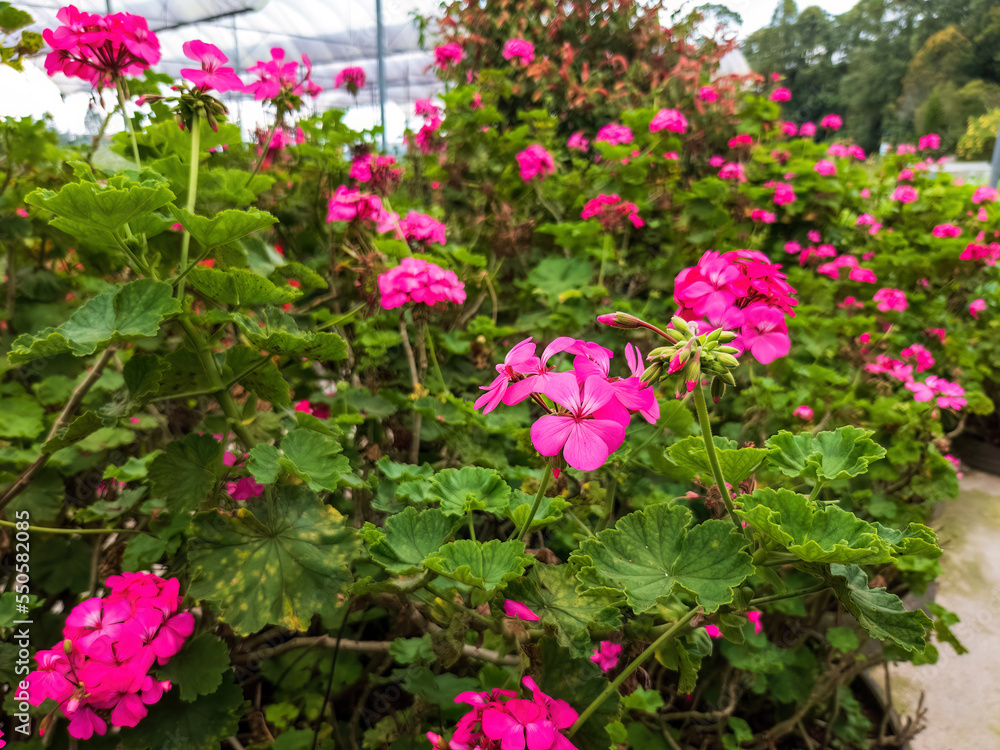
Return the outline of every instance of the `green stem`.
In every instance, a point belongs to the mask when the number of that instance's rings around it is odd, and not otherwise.
[[[624,463],[622,468],[612,476],[609,489],[607,491],[603,511],[603,516],[598,523],[596,530],[598,532],[602,531],[610,525],[611,518],[613,517],[615,504],[615,497],[618,485],[618,478],[624,466]]]
[[[216,390],[209,388],[158,397],[151,399],[150,403],[186,398],[190,398],[214,394]],[[250,366],[236,376],[230,379],[224,386],[227,390],[231,388],[248,375],[255,371],[270,361],[270,357],[264,357],[254,364]]]
[[[527,533],[540,505],[541,501],[550,482],[552,474],[551,469],[547,464],[544,469],[540,484],[527,518],[522,526],[513,531],[507,540],[520,539]]]
[[[315,326],[315,330],[321,330],[327,328],[336,326],[347,321],[355,315],[365,309],[367,305],[363,303],[346,312],[319,325]]]
[[[700,608],[696,607],[687,612],[684,616],[655,640],[618,675],[608,686],[582,713],[566,734],[567,738],[571,738],[599,707],[612,695],[616,692],[621,684],[665,643],[679,634],[686,625],[698,612]]]
[[[218,367],[205,339],[187,317],[182,315],[177,319],[179,324],[189,339],[204,370],[218,402],[230,423],[234,432],[248,450],[254,446],[255,442],[250,435],[242,421],[242,416],[235,401],[223,382]]]
[[[116,85],[119,103],[126,126],[131,138],[132,148],[137,171],[141,171],[141,163],[134,126],[126,111],[126,100],[124,88],[122,81],[118,78]]]
[[[473,511],[470,509],[467,514],[468,526],[469,531],[471,540],[476,541],[476,534],[474,524]]]
[[[28,525],[26,530],[30,532],[60,534],[68,535],[77,534],[101,534],[124,533],[142,533],[142,529],[118,529],[114,528],[108,529],[86,529],[58,528]],[[14,522],[0,520],[0,527],[17,528],[18,524]],[[23,526],[19,530],[25,530]]]
[[[451,395],[439,365],[433,340],[433,335],[428,327],[426,338],[428,351],[435,373],[441,383],[444,395]]]
[[[816,484],[814,486],[808,498],[811,501],[815,501],[823,488],[825,484],[821,479],[817,478]]]
[[[743,527],[740,520],[735,514],[733,502],[723,474],[712,435],[711,427],[702,385],[699,382],[693,390],[695,403],[706,451],[717,485],[730,517],[736,529],[752,542],[752,535],[748,528]]]
[[[824,582],[802,590],[752,599],[748,605],[758,605],[776,601],[804,596],[820,592],[830,587],[829,584]]]
[[[188,189],[186,207],[187,213],[194,214],[198,183],[200,156],[200,118],[196,110],[191,120],[191,146]],[[189,231],[185,228],[182,239],[180,262],[180,267],[186,274],[181,276],[177,285],[177,298],[183,300],[188,260],[189,249],[191,236]]]
[[[610,233],[605,233],[602,250],[601,262],[598,279],[598,286],[603,286],[606,263],[608,256],[614,253],[613,242]]]
[[[244,187],[249,187],[254,177],[258,174],[267,155],[269,145],[273,138],[275,132],[282,119],[283,114],[280,106],[276,112],[275,120],[268,132],[266,139],[262,147],[262,151],[260,156]]]

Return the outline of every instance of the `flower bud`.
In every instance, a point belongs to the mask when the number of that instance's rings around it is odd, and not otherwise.
[[[734,355],[739,354],[740,350],[738,348],[730,346],[720,346],[718,349],[719,352]]]
[[[717,403],[725,393],[726,389],[726,383],[718,377],[717,377],[712,380],[711,389],[711,395],[715,403]]]
[[[713,331],[707,334],[706,339],[706,343],[718,341],[722,333],[723,332],[721,328],[718,328]]]
[[[724,352],[720,352],[716,354],[717,361],[729,367],[734,368],[739,366],[739,361],[732,355]]]
[[[737,334],[729,331],[725,331],[720,334],[719,340],[723,343],[727,343],[732,341],[737,338]]]
[[[598,322],[612,327],[630,329],[642,327],[642,321],[638,318],[632,315],[621,312],[613,312],[615,313],[604,314],[597,316]]]
[[[644,383],[654,383],[659,377],[662,370],[662,363],[658,361],[647,366],[640,378],[640,381]]]
[[[730,386],[735,387],[736,385],[735,379],[730,371],[728,370],[718,376],[724,381],[724,382]]]
[[[674,328],[682,333],[689,338],[695,335],[693,334],[692,328],[687,321],[678,316],[675,316],[670,320]]]
[[[63,650],[66,655],[71,655],[73,648],[72,641],[68,638],[66,638],[63,643]]]

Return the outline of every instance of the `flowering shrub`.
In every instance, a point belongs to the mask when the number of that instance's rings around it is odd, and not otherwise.
[[[899,596],[933,581],[941,551],[926,521],[933,504],[957,490],[952,438],[987,421],[997,389],[996,291],[997,195],[935,175],[917,146],[868,162],[855,144],[814,142],[816,125],[787,126],[781,82],[712,75],[726,45],[686,36],[696,19],[664,29],[645,5],[581,3],[555,8],[543,32],[531,3],[456,3],[446,11],[434,67],[450,85],[440,98],[419,101],[405,156],[384,154],[336,111],[285,121],[320,85],[281,49],[237,75],[274,116],[248,144],[212,92],[234,82],[209,44],[190,42],[189,84],[167,99],[149,90],[148,107],[112,145],[136,163],[116,172],[90,166],[89,149],[63,147],[42,123],[6,120],[0,226],[9,247],[4,340],[8,367],[0,396],[1,533],[30,538],[31,581],[0,593],[1,612],[25,611],[37,625],[29,714],[49,736],[111,735],[126,748],[153,748],[183,725],[186,746],[383,747],[575,748],[686,747],[782,746],[819,731],[832,747],[860,746],[879,731],[854,694],[858,674],[886,661],[934,662],[944,644],[961,651],[947,610],[908,611]],[[146,85],[118,67],[110,75],[123,100]],[[0,620],[4,661],[17,650],[11,618]],[[824,139],[840,126],[834,115],[820,120]]]

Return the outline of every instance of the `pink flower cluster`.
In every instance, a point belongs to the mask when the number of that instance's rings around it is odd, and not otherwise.
[[[459,720],[450,742],[431,731],[426,735],[435,750],[525,750],[577,750],[576,746],[560,732],[573,726],[579,715],[566,701],[552,698],[541,691],[533,679],[526,675],[521,682],[533,693],[531,699],[520,699],[513,690],[495,689],[488,692],[465,692],[458,695],[454,701],[468,705],[473,708]]]
[[[796,201],[796,196],[793,187],[786,183],[770,181],[765,183],[765,187],[769,187],[774,189],[774,193],[773,200],[776,205],[785,205]]]
[[[532,62],[535,57],[534,46],[531,42],[518,38],[512,38],[506,42],[502,51],[503,58],[509,62],[517,58],[521,64],[527,64]]]
[[[653,118],[649,126],[650,132],[658,132],[662,130],[667,130],[675,133],[682,134],[686,132],[688,126],[688,122],[685,116],[679,110],[673,109],[661,109]]]
[[[791,91],[786,88],[777,88],[770,94],[770,100],[774,102],[785,102],[791,100]]]
[[[852,157],[863,161],[866,157],[864,150],[860,146],[854,145],[846,145],[834,143],[828,149],[827,154],[833,156],[843,158]]]
[[[36,707],[51,697],[69,720],[69,734],[80,740],[106,734],[108,720],[113,726],[134,727],[148,712],[147,706],[157,702],[170,687],[170,682],[157,680],[149,673],[154,664],[164,665],[179,652],[194,629],[196,619],[190,612],[177,612],[181,601],[178,578],[166,580],[147,573],[122,573],[108,578],[105,584],[111,593],[107,596],[90,598],[77,605],[68,615],[63,631],[64,640],[49,650],[39,651],[35,656],[39,668],[27,675],[29,702]]]
[[[400,230],[409,242],[419,245],[428,245],[435,242],[441,245],[446,245],[445,224],[419,212],[410,211],[399,223]]]
[[[960,255],[960,259],[964,260],[973,261],[983,260],[988,265],[995,266],[1000,258],[1000,244],[994,242],[987,245],[983,244],[969,243]]]
[[[528,182],[536,178],[543,179],[555,171],[555,165],[552,156],[539,144],[533,144],[516,155],[522,180]]]
[[[581,213],[581,218],[586,219],[596,217],[605,231],[612,231],[621,228],[625,220],[629,221],[637,228],[644,227],[644,221],[637,215],[637,207],[634,203],[622,201],[617,194],[601,194],[586,203]]]
[[[450,66],[459,62],[464,59],[465,54],[461,46],[455,43],[450,43],[438,46],[434,50],[434,54],[435,64],[439,69],[443,70]]]
[[[910,379],[904,386],[914,394],[914,400],[921,402],[928,402],[936,397],[937,406],[941,408],[951,408],[957,410],[964,409],[968,401],[964,398],[965,389],[959,385],[938,377],[928,375],[923,383]]]
[[[609,641],[601,641],[599,647],[595,648],[589,660],[599,666],[602,671],[607,672],[613,669],[617,666],[623,646]]]
[[[1000,193],[997,189],[987,186],[979,186],[973,193],[971,200],[973,204],[979,204],[983,202],[996,202],[1000,197]]]
[[[231,67],[223,67],[224,63],[228,62],[228,58],[217,46],[198,40],[183,43],[182,50],[185,56],[201,64],[201,69],[184,68],[180,70],[181,75],[191,81],[197,89],[203,92],[214,90],[221,92],[232,91],[243,91],[244,85],[242,81]]]
[[[567,141],[567,147],[571,149],[586,151],[589,147],[589,142],[582,131],[579,131],[572,134]]]
[[[160,60],[160,45],[155,33],[150,30],[144,17],[124,12],[104,15],[82,12],[71,4],[57,11],[57,18],[64,24],[53,30],[45,29],[42,34],[44,41],[54,50],[47,55],[45,62],[46,71],[50,75],[60,72],[68,76],[86,80],[99,89],[109,85],[126,76],[141,76],[145,70]]]
[[[702,86],[697,93],[698,98],[705,102],[711,103],[717,101],[718,97],[718,94],[715,89],[710,86]]]
[[[389,195],[394,191],[401,181],[403,170],[397,167],[395,157],[388,155],[377,155],[369,153],[357,156],[352,161],[348,177],[363,183],[371,183],[374,190],[380,195]]]
[[[336,76],[334,82],[334,88],[337,89],[343,86],[353,95],[356,95],[365,85],[367,79],[364,69],[356,66],[342,68]]]
[[[941,140],[939,134],[931,133],[921,137],[918,142],[918,150],[936,150],[940,148]]]
[[[629,127],[618,123],[609,123],[598,130],[594,141],[600,143],[602,142],[612,146],[631,143],[634,138],[633,133]]]
[[[624,378],[610,377],[611,351],[597,344],[568,337],[557,338],[544,349],[541,358],[535,356],[536,346],[529,337],[515,345],[496,368],[498,375],[488,386],[480,387],[486,392],[474,404],[488,414],[500,404],[514,405],[532,396],[544,405],[548,413],[535,422],[531,429],[531,441],[542,456],[555,456],[561,452],[569,465],[584,472],[599,468],[624,441],[625,431],[633,413],[638,413],[652,424],[659,418],[659,407],[653,388],[639,380],[645,369],[639,351],[630,344],[626,346],[625,354],[631,377]],[[558,373],[548,360],[561,351],[574,355],[573,370]],[[550,407],[539,396],[546,396],[555,405]]]
[[[831,130],[837,130],[841,128],[843,124],[842,118],[835,114],[828,114],[821,119],[820,124],[821,127]]]
[[[246,93],[253,93],[256,101],[283,99],[285,106],[292,108],[296,107],[293,101],[305,94],[316,97],[323,89],[311,80],[311,62],[307,55],[302,55],[302,74],[299,74],[299,62],[293,61],[285,62],[285,50],[279,47],[271,48],[271,59],[267,61],[259,61],[246,71],[256,76],[256,80],[245,86]]]
[[[883,312],[896,311],[905,311],[908,307],[908,301],[905,293],[901,290],[889,288],[878,289],[873,296],[873,300],[877,303],[877,309]]]
[[[384,309],[393,309],[409,302],[420,303],[432,306],[440,302],[449,302],[462,305],[466,298],[465,285],[457,277],[454,271],[446,270],[426,260],[412,257],[405,257],[399,265],[379,275],[378,284],[382,297],[381,304]]]
[[[891,200],[906,204],[916,202],[919,197],[918,192],[914,187],[904,185],[896,188],[891,195]]]
[[[341,185],[336,190],[329,203],[327,222],[367,222],[374,225],[375,230],[380,233],[389,231],[397,226],[398,218],[396,214],[387,212],[378,196],[361,192]]]
[[[761,363],[766,364],[789,353],[790,343],[785,315],[794,315],[791,308],[798,303],[794,298],[795,290],[788,284],[779,264],[772,264],[764,254],[753,250],[737,250],[724,253],[709,251],[702,256],[697,265],[683,270],[676,278],[674,296],[679,308],[678,315],[687,320],[707,320],[708,325],[699,329],[701,333],[719,328],[740,333],[732,345],[748,351]]]

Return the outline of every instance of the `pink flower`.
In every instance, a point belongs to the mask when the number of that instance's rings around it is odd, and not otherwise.
[[[841,128],[843,123],[842,118],[835,114],[828,114],[821,119],[820,126],[830,130],[837,130]]]
[[[961,465],[961,461],[956,457],[950,454],[944,454],[943,457],[953,464],[956,471],[956,478],[962,478],[963,474],[960,470]]]
[[[898,181],[909,180],[913,180],[914,176],[914,173],[912,169],[903,169],[899,174],[897,179]]]
[[[997,201],[1000,194],[997,189],[986,186],[982,186],[975,189],[971,199],[973,204],[978,204],[984,202],[993,202]]]
[[[197,40],[185,42],[182,46],[182,50],[185,56],[201,64],[201,69],[184,68],[180,70],[181,75],[191,81],[200,91],[216,90],[220,92],[231,91],[243,91],[244,85],[232,67],[221,67],[229,59],[216,46]]]
[[[450,65],[460,62],[465,58],[465,54],[461,46],[455,43],[449,43],[435,47],[434,52],[435,65],[440,69],[444,70]]]
[[[762,209],[753,209],[751,215],[751,220],[755,222],[766,223],[774,223],[776,220],[776,215],[772,212],[766,211]]]
[[[718,93],[710,86],[703,86],[698,90],[697,95],[699,99],[708,103],[715,102],[718,98]]]
[[[967,405],[967,401],[964,397],[965,393],[965,389],[956,383],[952,383],[944,379],[933,376],[927,376],[926,383],[939,395],[936,402],[939,408],[951,408],[957,410],[963,409]]]
[[[15,211],[16,215],[22,218],[28,218],[29,215],[27,210],[23,208],[17,208]]]
[[[309,414],[319,419],[328,419],[330,415],[330,408],[328,404],[322,403],[312,403],[306,399],[296,402],[295,411]]]
[[[848,154],[849,156],[862,161],[865,160],[866,156],[864,150],[860,146],[856,145],[852,145],[848,147]],[[868,197],[868,195],[862,194],[862,197]],[[867,187],[863,193],[868,191]]]
[[[932,236],[940,238],[951,238],[958,237],[962,232],[961,228],[952,224],[941,224],[934,227],[932,231]]]
[[[863,188],[860,193],[860,197],[865,198],[870,198],[870,189],[868,188]]]
[[[800,405],[793,411],[793,415],[798,417],[806,421],[812,420],[814,416],[813,410],[808,406],[804,405]]]
[[[859,302],[856,298],[852,296],[848,296],[841,302],[836,305],[840,308],[862,308],[864,307],[863,303]]]
[[[935,150],[939,149],[941,140],[939,135],[931,133],[921,137],[918,142],[918,150]]]
[[[906,359],[916,359],[916,370],[919,372],[927,370],[936,363],[931,353],[923,346],[915,343],[905,348],[901,352],[901,356]]]
[[[798,133],[798,128],[796,124],[792,122],[786,121],[781,123],[781,129],[783,134],[790,137],[794,136]]]
[[[676,152],[665,152],[662,157],[666,160],[675,160],[679,159],[679,154]]]
[[[399,226],[405,238],[412,243],[428,245],[436,242],[441,245],[446,245],[445,224],[425,214],[411,211],[400,221]]]
[[[616,644],[609,641],[601,641],[599,647],[595,648],[590,660],[599,666],[602,671],[607,672],[616,667],[623,648],[621,644]]]
[[[506,599],[503,605],[503,611],[507,617],[516,618],[526,621],[538,621],[542,618],[524,604],[514,600]]]
[[[925,329],[925,333],[938,337],[939,341],[943,344],[945,340],[947,333],[946,329],[938,328],[929,328]]]
[[[745,170],[742,164],[735,162],[729,162],[722,165],[719,171],[718,176],[722,179],[735,180],[740,183],[746,181]]]
[[[504,397],[509,384],[517,380],[523,375],[535,373],[540,369],[541,361],[534,355],[536,348],[529,337],[515,345],[506,355],[503,363],[496,365],[497,377],[489,386],[481,386],[480,390],[488,391],[473,404],[475,409],[483,408],[483,414],[488,413],[497,407]]]
[[[323,89],[311,80],[311,63],[307,55],[302,56],[302,74],[299,73],[299,62],[291,61],[285,62],[285,50],[279,47],[271,48],[271,60],[259,61],[248,69],[248,73],[257,76],[256,80],[246,85],[245,92],[254,94],[255,101],[280,100],[288,109],[295,110],[301,107],[301,96],[305,94],[316,97]]]
[[[897,147],[896,154],[899,155],[905,155],[912,154],[916,153],[917,149],[914,145],[910,144],[901,144]]]
[[[908,302],[905,293],[901,290],[889,288],[884,288],[879,290],[873,295],[873,299],[877,304],[877,309],[883,312],[894,311],[905,311],[908,307]]]
[[[849,280],[865,283],[877,283],[877,278],[875,273],[873,270],[859,267],[855,267],[850,270],[849,275]]]
[[[756,302],[744,310],[744,322],[741,333],[734,345],[749,351],[761,364],[768,364],[776,359],[787,355],[790,350],[790,341],[783,311]]]
[[[911,186],[898,186],[893,192],[890,199],[905,204],[916,202],[919,196],[917,190]]]
[[[567,147],[571,149],[586,151],[589,146],[589,141],[584,136],[583,131],[577,131],[570,136],[567,142]]]
[[[435,264],[420,258],[405,257],[399,265],[379,275],[378,285],[381,296],[381,304],[384,309],[393,309],[409,302],[420,303],[433,306],[440,302],[450,302],[454,304],[461,304],[466,300],[465,284],[459,281],[454,271],[445,270]]]
[[[604,142],[612,146],[623,144],[631,143],[634,138],[632,131],[629,127],[613,122],[602,127],[598,132],[595,138],[596,143]]]
[[[834,163],[828,160],[819,160],[814,167],[814,171],[823,176],[830,176],[836,174],[836,167]]]
[[[517,38],[512,38],[507,41],[504,46],[502,51],[502,55],[505,60],[510,61],[516,58],[523,64],[531,63],[535,57],[533,44],[525,40]]]
[[[329,201],[327,222],[368,222],[374,225],[377,232],[381,233],[386,232],[396,227],[398,218],[395,214],[390,214],[384,209],[381,200],[378,196],[362,193],[358,190],[341,185],[336,190],[334,195]]]
[[[796,197],[792,186],[786,183],[774,183],[774,193],[773,200],[776,205],[785,205],[794,202]]]
[[[705,626],[706,633],[711,637],[709,638],[717,639],[723,637],[721,630],[718,626],[713,624],[710,624]]]
[[[264,485],[256,483],[252,477],[242,477],[233,482],[227,482],[227,492],[235,501],[244,502],[248,499],[261,496],[264,490]]]
[[[637,213],[637,208],[634,203],[621,201],[617,194],[608,195],[601,194],[586,203],[581,213],[581,218],[588,219],[596,216],[601,224],[605,231],[612,231],[620,228],[626,219],[632,223],[636,228],[644,227],[644,223]]]
[[[334,81],[334,88],[339,88],[343,85],[352,95],[356,95],[360,89],[364,88],[366,81],[366,75],[362,67],[347,67],[338,72]]]
[[[799,128],[799,135],[802,137],[811,137],[815,135],[816,131],[816,127],[814,123],[810,122],[807,122],[802,124]]]
[[[841,158],[842,157],[847,157],[849,153],[847,147],[844,145],[835,143],[830,145],[827,151],[828,155]]]
[[[439,113],[438,107],[429,99],[419,99],[415,101],[414,108],[415,114],[419,116],[433,117],[437,117]]]
[[[787,241],[784,246],[784,250],[788,253],[799,253],[802,249],[801,244],[795,241]]]
[[[582,471],[598,469],[624,440],[625,428],[616,420],[597,418],[594,414],[614,398],[614,391],[607,381],[596,375],[589,376],[581,387],[571,373],[552,374],[542,393],[568,411],[544,416],[533,424],[530,431],[532,442],[542,456],[553,456],[561,452],[569,465]]]
[[[729,149],[734,149],[752,146],[753,141],[751,136],[747,134],[741,134],[731,138],[728,142]]]
[[[688,122],[685,116],[679,110],[673,109],[661,109],[653,118],[649,126],[650,132],[658,132],[664,129],[675,133],[682,134],[686,132],[688,126]]]
[[[748,621],[754,625],[754,630],[755,634],[760,634],[762,631],[762,612],[752,610],[747,612]]]
[[[817,243],[821,242],[821,235],[818,231],[814,230],[809,230],[807,233],[807,237],[810,242]]]
[[[517,154],[516,158],[520,168],[520,175],[523,181],[527,182],[536,178],[543,179],[555,171],[554,159],[540,144],[534,144]]]
[[[979,313],[986,311],[987,306],[984,298],[978,298],[969,304],[969,312],[974,318],[978,318]]]
[[[791,100],[791,91],[786,88],[777,88],[770,94],[770,100],[774,102],[783,102]]]

